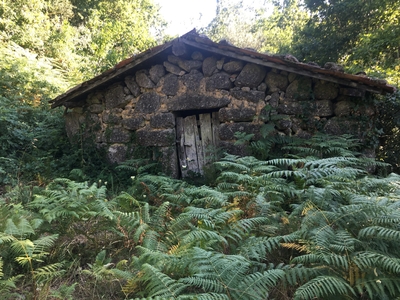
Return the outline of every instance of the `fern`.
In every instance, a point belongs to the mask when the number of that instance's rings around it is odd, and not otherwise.
[[[225,294],[230,298],[235,299],[266,299],[269,289],[275,286],[284,276],[284,271],[280,270],[269,270],[262,272],[256,272],[248,273],[250,270],[251,263],[242,256],[230,255],[226,255],[210,252],[195,248],[193,254],[193,261],[191,268],[194,275],[186,278],[180,279],[180,281],[186,284],[197,287],[206,292]]]
[[[97,183],[90,186],[86,183],[79,183],[66,179],[55,179],[42,194],[36,195],[34,200],[29,205],[30,208],[38,210],[50,224],[55,220],[65,219],[63,220],[76,220],[91,215],[104,214],[108,217],[112,217],[107,206],[104,202],[106,198],[106,190],[105,186],[97,187]],[[97,208],[101,211],[96,211]]]
[[[252,236],[242,242],[238,248],[238,253],[244,257],[250,260],[257,261],[261,261],[265,259],[266,255],[281,247],[281,243],[284,239],[283,237],[279,236],[269,238],[263,237],[256,237]]]
[[[400,239],[400,231],[394,229],[377,226],[373,226],[365,228],[364,228],[359,231],[358,237],[361,239],[378,239],[392,241],[399,241]]]
[[[344,280],[337,277],[327,276],[318,276],[298,288],[294,294],[293,300],[303,300],[319,298],[326,299],[333,296],[337,297],[339,295],[355,295],[355,294],[351,286],[346,282]]]
[[[367,251],[359,254],[354,258],[354,262],[361,270],[372,269],[376,268],[391,274],[400,274],[400,259],[396,258],[389,257],[386,255],[381,254]]]
[[[224,245],[222,246],[227,246],[228,244],[227,240],[217,232],[213,230],[209,230],[200,228],[196,228],[198,229],[192,230],[185,235],[182,239],[182,243],[184,244],[188,244],[192,246],[200,246],[207,244],[218,242],[218,243]]]
[[[119,164],[116,168],[118,170],[126,170],[136,175],[143,175],[147,173],[153,173],[151,172],[159,167],[159,163],[155,162],[153,162],[149,159],[145,159],[141,158],[139,159],[131,159],[123,162]]]
[[[141,279],[146,286],[148,293],[150,297],[157,297],[157,296],[174,299],[177,299],[177,297],[187,286],[183,283],[175,280],[164,274],[154,267],[148,264],[144,264],[142,274],[141,273],[142,278]]]
[[[72,283],[74,284],[67,286],[69,285],[63,284],[61,285],[58,290],[54,291],[51,292],[51,297],[62,300],[73,300],[73,296],[72,296],[75,291],[75,290],[77,283]]]
[[[265,299],[268,295],[269,290],[276,286],[280,280],[284,279],[285,273],[283,270],[276,269],[274,270],[270,270],[260,273],[255,273],[247,275],[240,284],[233,294],[238,299]]]
[[[49,264],[45,266],[37,268],[36,269],[33,274],[35,281],[39,284],[48,282],[56,278],[60,278],[65,272],[66,271],[62,269],[64,266],[64,262],[59,262],[61,263],[57,263]]]
[[[370,299],[393,299],[400,294],[400,290],[399,281],[398,277],[387,277],[381,275],[377,276],[373,274],[361,280],[357,280],[357,282],[355,286],[355,290],[359,292],[359,294],[363,294],[367,293]]]
[[[296,155],[304,157],[310,156],[314,156],[319,158],[330,157],[353,157],[358,156],[357,150],[360,146],[359,140],[347,134],[339,136],[333,136],[319,133],[315,133],[310,139],[295,139],[287,146],[282,147],[283,150],[287,150]]]
[[[65,246],[78,233],[90,238],[98,234],[86,231],[87,223],[113,237],[95,246],[97,257],[89,259],[91,248],[85,254],[84,274],[93,287],[93,294],[102,285],[120,285],[126,297],[149,299],[332,299],[345,298],[394,299],[400,296],[400,237],[398,224],[400,220],[400,176],[392,174],[385,178],[378,178],[368,174],[366,167],[377,164],[360,157],[350,136],[333,139],[316,138],[285,146],[286,155],[266,161],[261,161],[254,157],[242,157],[227,155],[215,164],[219,176],[213,186],[194,186],[185,182],[161,176],[150,175],[138,165],[124,166],[134,172],[142,173],[133,178],[130,190],[112,199],[107,198],[105,187],[83,182],[78,183],[65,179],[56,179],[36,196],[26,207],[17,203],[14,208],[0,201],[0,254],[4,259],[4,275],[0,280],[0,288],[16,268],[27,270],[26,280],[34,279],[34,284],[49,284],[57,276],[63,276],[63,258],[52,256],[58,236],[51,234],[56,230]],[[278,137],[265,136],[264,144],[270,142],[264,155],[275,158],[275,146],[286,143]],[[62,253],[71,254],[71,248]]]
[[[16,288],[16,282],[18,278],[13,277],[15,278],[4,279],[3,266],[3,260],[0,256],[0,292],[2,296],[6,299],[11,298],[12,296],[12,290]]]

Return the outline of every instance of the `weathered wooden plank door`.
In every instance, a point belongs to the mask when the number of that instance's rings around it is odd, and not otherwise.
[[[211,149],[215,150],[218,145],[218,131],[219,121],[217,112],[212,112],[184,117],[178,117],[176,121],[177,126],[178,152],[182,176],[183,178],[194,174],[193,173],[203,174],[203,169],[205,165],[213,161],[214,156],[210,154],[212,153]]]

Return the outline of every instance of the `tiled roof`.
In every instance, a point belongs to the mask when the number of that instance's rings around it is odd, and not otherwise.
[[[355,75],[341,72],[331,68],[323,68],[314,64],[302,63],[297,61],[291,56],[277,56],[256,52],[255,50],[239,48],[225,42],[215,43],[205,36],[197,34],[194,29],[184,35],[164,44],[157,46],[139,54],[123,60],[112,68],[91,79],[76,86],[52,100],[50,102],[53,108],[63,105],[69,107],[78,105],[80,99],[92,91],[105,85],[109,84],[127,74],[131,72],[142,63],[150,62],[153,58],[167,50],[175,43],[182,43],[188,46],[201,50],[261,65],[302,75],[338,83],[343,85],[362,90],[380,94],[393,93],[396,89],[394,86],[388,85],[386,81],[379,79],[371,78],[364,75]]]

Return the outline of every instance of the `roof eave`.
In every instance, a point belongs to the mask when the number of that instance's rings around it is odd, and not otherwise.
[[[84,95],[116,78],[121,76],[128,72],[140,64],[162,52],[170,48],[176,39],[150,49],[135,56],[133,56],[120,62],[112,68],[100,74],[93,78],[78,85],[74,87],[50,101],[51,105],[51,108],[55,108],[71,102],[75,99],[80,98]]]
[[[374,79],[369,77],[350,74],[322,68],[313,65],[285,60],[279,57],[260,53],[252,50],[239,48],[231,45],[222,45],[211,42],[207,43],[199,43],[196,41],[197,37],[193,40],[182,37],[179,41],[196,48],[212,52],[233,58],[285,71],[337,83],[346,86],[378,94],[393,93],[396,91],[396,87],[386,84],[386,81],[378,79]]]
[[[395,87],[387,84],[382,80],[335,71],[308,64],[289,61],[277,56],[273,56],[257,52],[252,50],[239,48],[232,45],[222,44],[215,43],[206,37],[200,36],[193,30],[184,35],[159,46],[157,46],[137,55],[122,61],[112,68],[93,78],[78,85],[50,101],[52,109],[60,106],[73,107],[80,104],[76,101],[93,90],[102,86],[126,74],[136,67],[140,64],[172,47],[174,43],[179,42],[198,49],[244,61],[301,75],[311,77],[336,83],[356,89],[378,94],[393,93],[397,90]]]

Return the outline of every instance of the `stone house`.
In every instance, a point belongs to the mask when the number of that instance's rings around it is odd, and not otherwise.
[[[273,56],[246,49],[237,48],[225,42],[216,43],[192,31],[180,37],[122,61],[113,68],[81,84],[52,100],[52,108],[64,106],[67,133],[71,140],[79,135],[89,142],[106,149],[110,163],[118,163],[135,157],[135,150],[139,147],[148,151],[156,151],[166,173],[174,177],[186,176],[190,170],[202,174],[203,167],[210,159],[206,151],[218,147],[235,154],[245,154],[243,147],[235,145],[235,132],[252,133],[257,138],[263,125],[273,122],[275,134],[281,134],[308,137],[319,130],[332,134],[351,133],[363,140],[371,130],[377,112],[370,95],[392,93],[395,89],[384,81],[370,78],[364,74],[354,75],[344,73],[340,66],[328,62],[323,68],[313,63],[300,63],[292,55]],[[360,123],[360,117],[366,121]]]

